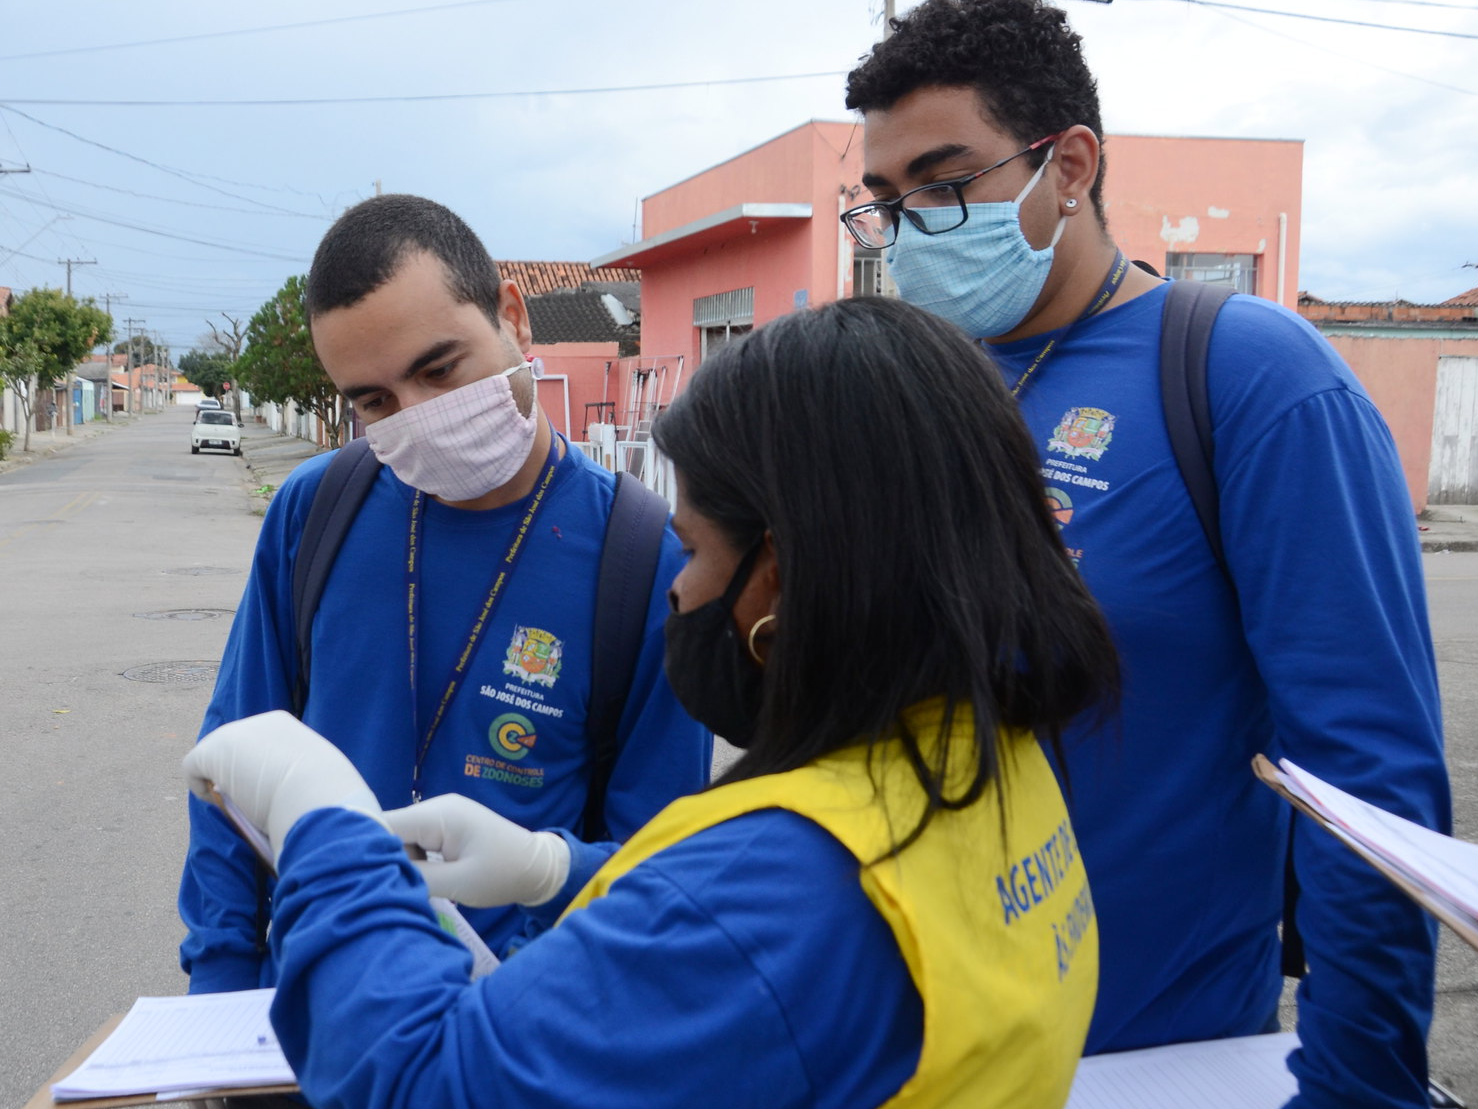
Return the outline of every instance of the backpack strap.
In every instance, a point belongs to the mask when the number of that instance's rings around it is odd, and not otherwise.
[[[1219,528],[1219,493],[1213,469],[1214,445],[1207,384],[1207,362],[1211,333],[1218,312],[1234,290],[1187,281],[1174,281],[1167,292],[1162,318],[1160,384],[1166,423],[1173,455],[1217,564],[1230,581]]]
[[[312,499],[293,565],[292,606],[297,649],[297,668],[292,697],[292,714],[301,719],[306,706],[311,656],[312,622],[337,553],[381,466],[364,438],[351,440],[333,457]],[[270,876],[264,862],[255,861],[256,909],[256,950],[263,957],[268,953],[267,935],[271,914]]]
[[[293,567],[292,592],[298,666],[293,695],[293,714],[301,718],[306,702],[310,669],[312,623],[334,562],[345,537],[377,476],[381,465],[370,449],[367,439],[359,438],[351,441],[339,450],[329,465],[315,493],[301,535]]]
[[[586,730],[590,746],[590,774],[582,837],[589,841],[609,838],[605,817],[606,792],[617,753],[617,733],[645,634],[647,614],[669,511],[667,502],[629,473],[617,474],[614,502],[607,522],[598,574],[592,641],[592,670]]]
[[[1211,335],[1216,316],[1234,290],[1187,281],[1174,281],[1168,291],[1162,317],[1160,383],[1167,430],[1174,458],[1214,557],[1228,583],[1236,590],[1224,552],[1219,523],[1219,493],[1214,472],[1214,442],[1207,381],[1207,363]],[[1281,971],[1285,976],[1299,978],[1306,972],[1303,942],[1295,921],[1299,890],[1293,863],[1293,828],[1290,824],[1284,874]]]

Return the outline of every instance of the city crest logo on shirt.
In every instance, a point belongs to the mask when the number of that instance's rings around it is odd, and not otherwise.
[[[516,761],[524,758],[537,741],[537,734],[529,718],[515,713],[507,713],[496,718],[489,728],[489,741],[495,753],[507,759]]]
[[[553,688],[560,674],[562,666],[563,642],[551,633],[537,628],[517,626],[504,659],[503,672],[529,684],[536,684]]]
[[[1104,410],[1090,407],[1071,408],[1065,413],[1049,439],[1046,449],[1072,457],[1084,457],[1093,461],[1100,459],[1112,440],[1116,417]]]

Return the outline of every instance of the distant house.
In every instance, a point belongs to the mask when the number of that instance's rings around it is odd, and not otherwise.
[[[558,430],[577,441],[586,439],[589,423],[612,422],[621,385],[640,358],[640,271],[633,268],[605,268],[598,271],[583,262],[526,261],[498,261],[500,276],[514,281],[526,299],[534,342],[529,354],[542,360],[544,376],[539,387],[540,403]]]
[[[1387,302],[1329,302],[1304,291],[1298,295],[1298,311],[1331,342],[1354,371],[1392,429],[1414,506],[1419,512],[1429,504],[1478,504],[1478,291],[1477,287],[1434,306],[1399,300]]]
[[[621,355],[637,354],[640,346],[639,311],[633,312],[628,303],[639,303],[639,295],[624,300],[612,292],[590,287],[562,290],[528,298],[527,303],[531,326],[536,344],[543,346],[567,343],[618,343],[623,347]],[[639,287],[631,283],[632,293]]]
[[[513,280],[526,299],[561,290],[579,289],[590,283],[626,282],[635,283],[640,281],[640,270],[632,268],[607,268],[598,271],[583,262],[517,261],[498,261],[497,265],[501,278]]]

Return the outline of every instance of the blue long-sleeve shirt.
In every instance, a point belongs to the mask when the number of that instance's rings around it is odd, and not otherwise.
[[[585,733],[597,571],[615,478],[574,451],[566,451],[515,569],[425,755],[421,775],[424,795],[461,792],[528,827],[579,827],[585,803],[590,743]],[[416,755],[493,578],[527,506],[521,503],[476,513],[427,500],[422,528],[417,685],[413,700],[409,676],[406,550],[412,493],[388,468],[382,468],[340,550],[314,621],[311,680],[303,721],[345,751],[387,809],[408,804]],[[298,663],[290,593],[293,559],[308,510],[330,458],[325,454],[303,464],[284,482],[269,506],[201,734],[231,720],[290,705]],[[712,738],[679,707],[662,673],[665,589],[683,564],[678,542],[669,528],[647,610],[645,637],[617,736],[618,756],[610,777],[605,810],[611,834],[624,839],[670,801],[707,784]],[[216,810],[190,798],[191,838],[180,889],[179,910],[188,930],[180,956],[196,993],[270,985],[273,968],[257,951],[257,886],[251,852]],[[468,910],[468,917],[495,950],[502,950],[523,924],[517,910]]]
[[[1079,729],[1067,737],[1071,806],[1100,917],[1102,976],[1089,1053],[1260,1032],[1277,1010],[1282,873],[1290,813],[1249,771],[1251,755],[1287,756],[1321,777],[1384,808],[1445,832],[1451,820],[1438,694],[1413,514],[1390,433],[1356,379],[1311,327],[1268,301],[1234,296],[1214,329],[1208,366],[1222,537],[1235,591],[1213,558],[1170,451],[1159,392],[1158,357],[1163,288],[1078,324],[1023,390],[1020,406],[1043,458],[1043,476],[1067,546],[1110,621],[1123,660],[1123,711],[1098,733]],[[1299,991],[1298,1109],[1425,1105],[1425,1041],[1433,995],[1434,927],[1421,911],[1329,835],[1302,825],[1293,840],[1301,897],[1298,916],[1310,970]],[[1050,336],[990,347],[1011,384]]]
[[[535,1109],[588,1105],[609,1109],[854,1108],[883,1104],[913,1074],[924,1035],[922,1005],[892,932],[859,884],[857,859],[816,823],[777,808],[750,813],[697,833],[638,866],[599,899],[517,952],[491,975],[468,984],[469,956],[430,916],[423,884],[396,840],[362,814],[328,808],[307,814],[286,837],[272,944],[281,973],[271,1017],[284,1051],[316,1109],[354,1106]]]

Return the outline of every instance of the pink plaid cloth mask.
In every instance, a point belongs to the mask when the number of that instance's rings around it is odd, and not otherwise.
[[[535,436],[536,419],[520,413],[511,391],[509,376],[532,365],[526,360],[501,373],[484,378],[395,413],[366,426],[365,434],[376,457],[408,485],[451,502],[475,500],[507,483],[527,460]]]

